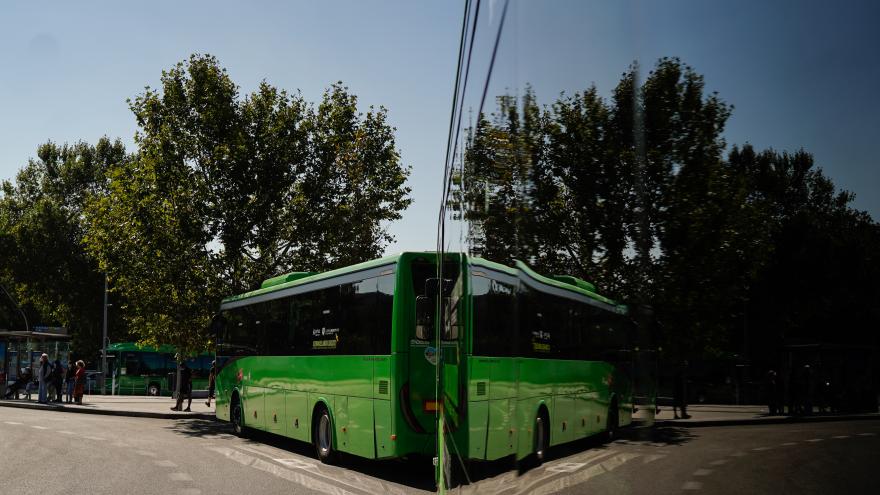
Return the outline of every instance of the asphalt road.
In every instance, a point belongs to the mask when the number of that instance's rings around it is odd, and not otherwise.
[[[374,462],[344,457],[340,466],[325,466],[315,460],[308,445],[262,434],[246,440],[229,435],[225,425],[203,420],[168,420],[101,416],[44,411],[0,408],[0,493],[11,494],[203,494],[353,493],[425,493],[433,490],[433,471],[428,460]],[[876,457],[880,449],[880,421],[862,421],[726,427],[633,429],[615,442],[586,441],[550,450],[550,460],[521,474],[512,469],[512,462],[478,463],[470,468],[471,483],[458,487],[452,493],[566,493],[629,494],[703,493],[707,494],[880,493]]]

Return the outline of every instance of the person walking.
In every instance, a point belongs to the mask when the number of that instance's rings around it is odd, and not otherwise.
[[[192,392],[192,372],[184,360],[180,365],[180,383],[176,405],[170,409],[176,411],[181,411],[182,404],[185,396],[188,398],[187,408],[182,410],[186,412],[191,412]]]
[[[38,402],[42,404],[48,404],[48,386],[51,374],[51,367],[49,363],[49,359],[47,354],[43,353],[40,358],[40,364],[38,372]]]
[[[75,381],[76,364],[70,360],[68,360],[69,365],[66,371],[65,377],[66,385],[66,403],[72,403],[73,401]]]
[[[208,378],[208,399],[205,404],[209,407],[211,406],[211,401],[214,397],[215,390],[216,376],[216,361],[214,360],[211,365]]]
[[[75,363],[77,368],[75,372],[74,378],[75,382],[74,389],[74,400],[76,404],[81,405],[82,403],[82,398],[84,394],[85,376],[85,363],[81,360],[79,360]]]
[[[768,405],[768,413],[772,416],[779,414],[781,414],[778,401],[777,392],[778,386],[777,381],[778,377],[774,369],[770,369],[767,374],[765,382],[765,387],[766,401]]]
[[[52,375],[52,383],[55,390],[55,395],[54,402],[60,403],[63,402],[63,382],[64,370],[61,361],[58,359],[56,359],[53,366]]]
[[[688,419],[692,417],[687,412],[686,383],[686,372],[688,365],[688,361],[683,361],[677,370],[674,378],[673,391],[673,411],[675,419],[679,419],[678,408],[681,412],[680,419]]]

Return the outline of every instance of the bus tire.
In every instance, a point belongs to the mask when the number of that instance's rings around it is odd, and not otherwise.
[[[238,393],[234,393],[231,403],[230,410],[230,420],[234,434],[241,437],[244,437],[244,426],[243,417],[244,417],[240,399]]]
[[[334,427],[328,410],[323,404],[316,407],[313,417],[312,428],[313,443],[315,447],[317,457],[322,463],[329,464],[333,464],[336,460],[337,454],[333,448],[333,441]]]
[[[619,425],[619,412],[616,398],[612,401],[608,411],[605,436],[607,441],[610,442],[614,441],[617,437]]]
[[[152,396],[159,396],[161,392],[161,388],[159,384],[157,383],[150,383],[147,388],[147,395]]]
[[[535,426],[535,436],[534,443],[535,447],[534,454],[534,458],[536,466],[541,465],[546,457],[547,450],[549,447],[549,422],[546,411],[545,409],[541,409],[536,417]]]

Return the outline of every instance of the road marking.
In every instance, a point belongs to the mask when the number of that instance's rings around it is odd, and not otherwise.
[[[201,495],[202,491],[200,489],[194,488],[189,488],[178,491],[180,495]]]
[[[546,467],[546,471],[551,472],[563,473],[564,472],[573,472],[578,470],[587,464],[585,463],[574,463],[568,462],[566,463],[560,463],[547,468]]]
[[[11,425],[23,425],[23,423],[10,421],[4,421],[4,423]]]
[[[106,441],[106,439],[101,437],[91,436],[84,436],[83,438],[96,441]]]
[[[742,457],[747,455],[749,455],[745,452],[739,451],[741,452],[736,452],[730,455],[733,457]]]
[[[48,427],[35,425],[31,425],[31,428],[43,430],[45,430],[49,429]]]
[[[815,443],[823,441],[824,439],[819,438],[815,438],[813,439],[805,440],[808,442]]]
[[[792,446],[797,445],[797,442],[786,442],[780,445],[784,446]]]
[[[163,467],[172,468],[177,467],[177,464],[172,461],[168,460],[157,460],[152,462],[159,467]]]
[[[654,454],[652,455],[647,455],[643,460],[643,464],[647,464],[654,461],[667,457],[667,455],[663,454]]]
[[[754,451],[766,451],[772,449],[772,447],[757,447],[752,449]]]
[[[860,433],[857,435],[862,436],[876,436],[876,434],[874,433]]]
[[[153,452],[141,450],[137,450],[136,453],[139,455],[149,457],[157,457],[157,454]]]
[[[64,430],[60,430],[57,432],[62,434],[69,435],[76,435],[76,433],[71,431]]]
[[[168,474],[170,481],[193,481],[193,479],[188,473],[180,472],[177,472]]]
[[[693,481],[687,481],[682,487],[683,490],[698,490],[702,489],[702,484],[701,482]]]
[[[713,471],[714,470],[708,469],[697,469],[693,474],[693,476],[706,476],[710,475]]]
[[[834,436],[831,438],[838,439],[846,439],[850,438],[850,435],[836,435],[838,436]]]
[[[280,478],[293,482],[310,489],[326,493],[338,495],[352,494],[354,493],[340,487],[309,476],[297,471],[290,470],[246,454],[230,448],[220,447],[210,447],[206,449],[216,452],[236,462],[268,473]]]
[[[631,453],[620,453],[601,462],[591,465],[573,474],[559,478],[560,477],[549,476],[536,480],[518,491],[519,494],[549,494],[558,492],[585,482],[594,477],[611,471],[631,460],[640,457],[641,454]],[[556,478],[543,484],[548,478]]]
[[[316,462],[309,462],[298,459],[281,459],[273,458],[272,460],[285,466],[290,468],[299,469],[314,469],[318,467]]]
[[[710,465],[717,466],[719,466],[727,463],[730,461],[727,459],[720,459],[710,462]]]

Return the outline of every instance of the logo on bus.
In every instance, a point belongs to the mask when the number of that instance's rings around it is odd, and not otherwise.
[[[239,369],[236,375],[237,382],[241,382],[243,379],[243,369]]]

